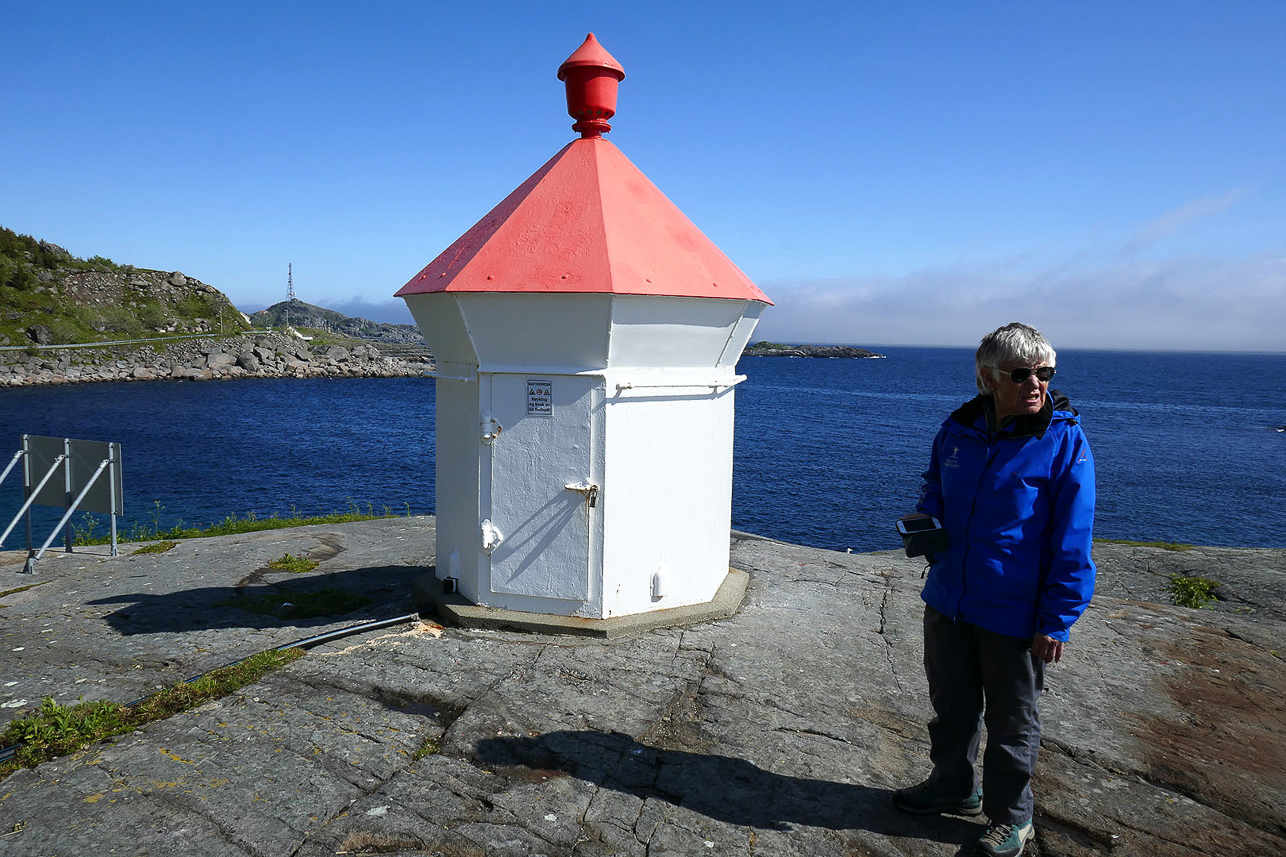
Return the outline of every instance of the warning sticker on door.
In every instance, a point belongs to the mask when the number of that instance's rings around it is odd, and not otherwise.
[[[550,380],[540,379],[527,379],[527,405],[526,412],[528,416],[539,416],[552,417],[552,386]]]

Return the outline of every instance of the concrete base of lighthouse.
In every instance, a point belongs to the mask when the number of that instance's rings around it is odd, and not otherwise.
[[[739,609],[749,583],[749,575],[741,570],[731,568],[711,601],[636,614],[600,619],[517,611],[476,605],[458,593],[444,594],[442,581],[433,573],[423,575],[413,583],[413,600],[417,609],[434,608],[440,620],[460,627],[583,636],[611,640],[634,636],[656,628],[680,626],[732,617]]]

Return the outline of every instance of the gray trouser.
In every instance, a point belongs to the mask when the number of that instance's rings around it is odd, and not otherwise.
[[[925,665],[934,717],[928,725],[934,769],[929,780],[936,790],[949,795],[969,795],[977,786],[975,768],[983,720],[987,728],[988,739],[983,761],[983,810],[993,823],[1015,824],[1032,818],[1034,803],[1030,783],[1039,750],[1040,726],[1036,700],[1043,689],[1044,663],[1030,654],[1031,640],[998,634],[964,622],[955,622],[926,604],[924,619]]]

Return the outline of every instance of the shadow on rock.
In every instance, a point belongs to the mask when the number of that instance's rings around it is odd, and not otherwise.
[[[390,605],[409,607],[410,584],[427,570],[422,566],[384,566],[329,573],[298,575],[276,572],[282,579],[266,582],[263,575],[256,573],[253,585],[204,587],[165,593],[140,592],[120,594],[87,602],[93,605],[121,604],[120,608],[104,616],[108,624],[125,636],[156,633],[176,633],[227,628],[269,629],[283,627],[307,628],[331,624],[342,618],[362,619],[370,615],[387,616]],[[278,607],[265,613],[253,612],[236,605],[283,603],[293,605],[325,591],[332,590],[370,600],[324,615],[302,618],[293,606]]]
[[[912,817],[891,807],[892,789],[849,783],[840,783],[774,773],[738,758],[654,747],[635,741],[627,735],[594,731],[556,731],[536,737],[501,737],[479,740],[475,752],[478,761],[498,774],[518,778],[567,774],[596,785],[643,799],[658,799],[728,824],[785,832],[794,824],[837,830],[863,829],[882,836],[924,839],[970,847],[980,832],[977,823],[950,817]]]

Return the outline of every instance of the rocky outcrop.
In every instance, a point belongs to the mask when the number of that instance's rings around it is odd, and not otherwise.
[[[150,333],[177,334],[234,332],[249,327],[243,316],[225,295],[216,288],[177,271],[167,272],[127,268],[114,271],[95,270],[66,272],[60,283],[55,281],[37,289],[47,291],[54,305],[74,305],[81,308],[81,313],[98,333],[119,331],[132,332],[139,326]]]
[[[0,352],[0,387],[50,385],[107,381],[192,380],[196,381],[253,377],[397,377],[421,375],[433,366],[426,352],[401,356],[385,356],[374,345],[362,344],[350,348],[330,343],[313,347],[294,336],[276,334],[246,334],[219,339],[199,338],[172,344],[159,353],[148,346]]]

